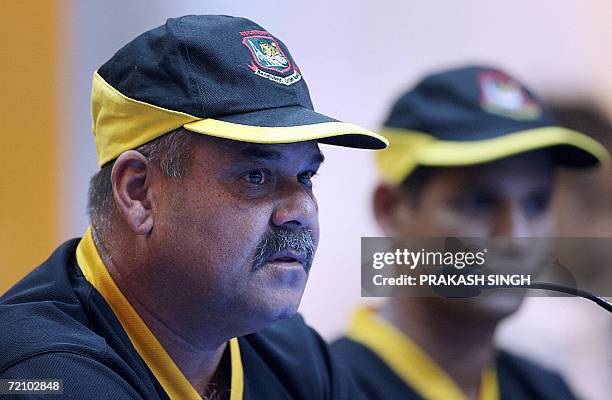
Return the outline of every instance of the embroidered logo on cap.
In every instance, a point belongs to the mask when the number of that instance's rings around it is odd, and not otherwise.
[[[275,82],[286,85],[290,85],[301,80],[301,75],[298,69],[291,62],[289,58],[285,55],[277,41],[266,31],[245,31],[240,33],[243,37],[242,43],[249,49],[253,59],[248,65],[251,70],[257,75]]]
[[[539,105],[519,83],[504,73],[497,71],[483,71],[478,75],[477,79],[480,90],[480,105],[485,111],[518,120],[535,120],[541,116],[542,111]]]

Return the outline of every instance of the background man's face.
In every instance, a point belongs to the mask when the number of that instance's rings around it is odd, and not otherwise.
[[[179,289],[168,290],[174,297],[168,300],[189,319],[201,321],[222,321],[240,334],[259,329],[278,319],[292,315],[298,308],[318,241],[318,208],[312,189],[311,177],[316,173],[323,158],[315,141],[291,144],[261,145],[209,138],[201,138],[193,149],[190,173],[182,180],[165,179],[159,183],[166,186],[158,191],[163,197],[158,202],[155,243],[160,258],[166,260],[168,270],[155,272],[159,275],[156,286]]]
[[[471,237],[544,237],[553,235],[554,225],[550,206],[554,183],[552,163],[545,152],[532,152],[481,165],[457,168],[441,168],[433,172],[427,177],[416,198],[403,193],[393,225],[382,228],[396,236],[423,236],[442,237],[446,236]],[[519,293],[486,292],[474,299],[439,302],[438,306],[463,312],[486,313],[497,318],[510,314],[519,307],[522,297]],[[527,249],[519,249],[513,253],[515,258],[503,260],[513,265],[511,273],[533,273],[538,265],[525,263]],[[519,247],[530,243],[525,240],[515,240],[510,244]]]
[[[405,205],[411,209],[409,214],[411,217],[398,226],[401,233],[415,233],[427,236],[472,236],[479,237],[502,236],[516,237],[527,236],[547,236],[553,233],[553,225],[549,206],[553,192],[553,173],[548,159],[538,152],[517,156],[486,164],[461,168],[442,168],[428,177],[418,196],[417,202],[410,202]]]

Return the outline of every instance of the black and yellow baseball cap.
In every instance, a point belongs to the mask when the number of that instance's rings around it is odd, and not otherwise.
[[[92,92],[93,130],[100,167],[127,150],[133,149],[179,127],[202,134],[240,141],[269,144],[317,140],[323,143],[360,148],[377,149],[386,148],[387,142],[383,136],[354,125],[338,121],[314,111],[307,86],[301,72],[284,44],[260,26],[248,19],[213,15],[192,15],[168,20],[165,24],[142,34],[122,48],[94,74]]]
[[[391,183],[401,183],[419,166],[438,167],[464,166],[489,162],[521,153],[539,149],[549,149],[556,164],[571,167],[586,167],[609,161],[609,154],[601,144],[584,134],[559,126],[533,93],[518,81],[499,69],[481,66],[470,66],[429,75],[401,97],[395,102],[381,132],[390,141],[389,148],[376,154],[378,167],[381,177]]]

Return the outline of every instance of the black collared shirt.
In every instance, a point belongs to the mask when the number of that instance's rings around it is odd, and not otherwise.
[[[132,326],[126,329],[125,315],[116,307],[125,305],[115,298],[108,301],[101,293],[109,294],[108,282],[94,276],[95,285],[91,283],[84,271],[96,271],[89,266],[82,268],[83,256],[77,261],[77,247],[86,244],[84,252],[91,252],[93,244],[89,232],[80,242],[76,239],[66,242],[45,262],[28,275],[0,298],[0,379],[63,379],[64,399],[175,399],[196,398],[184,376],[171,375],[181,371],[169,368],[160,354],[151,354],[159,350],[151,337],[130,339],[130,335],[141,332]],[[347,372],[332,360],[324,341],[296,315],[256,333],[230,340],[226,352],[231,361],[231,393],[225,398],[250,400],[261,399],[349,399],[360,398]],[[49,398],[48,395],[25,395],[21,398]],[[87,255],[96,260],[97,253]]]
[[[332,353],[350,369],[358,385],[368,399],[403,400],[462,400],[466,398],[460,388],[423,349],[386,321],[377,316],[372,309],[365,307],[357,311],[346,336],[339,339],[331,345]],[[576,400],[563,380],[558,374],[540,367],[525,359],[504,351],[498,351],[494,365],[482,372],[481,386],[479,396],[479,400]]]

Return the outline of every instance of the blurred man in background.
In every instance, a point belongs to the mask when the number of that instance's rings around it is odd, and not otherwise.
[[[430,75],[396,102],[384,125],[384,131],[391,144],[378,158],[379,171],[385,182],[376,187],[373,213],[386,236],[547,237],[555,234],[551,204],[557,167],[591,167],[608,159],[608,153],[598,142],[580,133],[559,127],[528,89],[502,71],[484,67],[468,67]],[[369,398],[447,400],[478,399],[570,399],[574,397],[560,376],[517,356],[497,349],[494,344],[494,334],[499,323],[518,309],[523,298],[521,294],[502,296],[492,295],[470,299],[416,298],[393,297],[379,309],[365,308],[358,311],[346,336],[333,344],[333,351],[349,365],[356,379]]]

